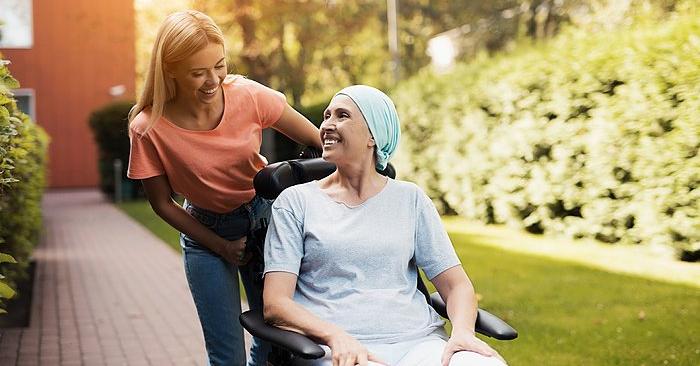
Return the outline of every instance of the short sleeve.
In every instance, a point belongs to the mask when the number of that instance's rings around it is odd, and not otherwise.
[[[165,174],[164,168],[159,156],[153,143],[147,135],[141,135],[132,130],[130,138],[131,143],[128,169],[127,176],[132,179],[144,179]]]
[[[273,204],[270,223],[267,231],[264,249],[265,273],[280,271],[299,275],[299,271],[304,254],[303,235],[303,222],[295,215],[295,211],[299,212],[300,207],[294,204],[290,197],[291,190],[287,188],[277,199]]]
[[[460,261],[456,254],[452,244],[443,226],[438,213],[431,200],[417,187],[416,211],[417,217],[415,239],[416,246],[415,251],[416,264],[423,269],[427,277],[431,280],[444,271],[457,265],[460,265]]]
[[[280,118],[287,104],[285,95],[280,92],[253,81],[252,86],[252,93],[255,103],[262,128],[268,128],[277,122]]]

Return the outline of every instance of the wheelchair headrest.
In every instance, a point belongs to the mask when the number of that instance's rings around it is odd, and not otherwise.
[[[312,159],[296,159],[274,163],[267,166],[257,173],[254,179],[254,185],[257,195],[267,199],[274,199],[285,189],[291,186],[324,178],[336,170],[336,166],[332,163],[328,162],[321,158],[316,158]],[[385,170],[378,172],[393,179],[396,175],[394,167],[389,163]]]

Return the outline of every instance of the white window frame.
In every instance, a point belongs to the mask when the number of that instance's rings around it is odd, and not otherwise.
[[[18,89],[13,89],[12,92],[14,94],[15,98],[19,96],[24,97],[29,97],[29,111],[22,111],[28,114],[33,121],[37,121],[36,110],[35,93],[34,89],[28,88],[20,88]]]

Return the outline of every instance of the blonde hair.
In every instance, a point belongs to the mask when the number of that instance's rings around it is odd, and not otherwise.
[[[148,70],[143,91],[135,106],[130,110],[129,117],[130,125],[139,113],[149,107],[151,108],[148,122],[143,134],[152,128],[158,119],[162,116],[166,102],[175,97],[176,89],[174,81],[165,75],[165,65],[181,61],[202,49],[211,42],[224,46],[224,38],[220,29],[209,16],[194,10],[186,10],[170,14],[163,22],[158,31],[151,56]]]

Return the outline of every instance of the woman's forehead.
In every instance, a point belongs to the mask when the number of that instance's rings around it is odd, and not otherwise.
[[[223,46],[215,43],[211,43],[199,50],[183,60],[183,64],[189,68],[206,68],[211,67],[212,64],[216,64],[223,59],[225,61],[224,49]]]
[[[326,110],[334,110],[340,108],[346,109],[352,112],[359,112],[359,109],[353,100],[345,94],[340,94],[333,97]]]

